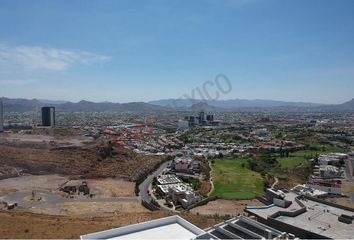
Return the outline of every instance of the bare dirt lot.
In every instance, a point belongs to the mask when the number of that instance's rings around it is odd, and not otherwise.
[[[104,179],[92,179],[70,180],[70,178],[66,176],[62,176],[54,174],[52,175],[28,175],[19,177],[11,178],[0,180],[0,190],[4,190],[15,189],[18,191],[33,190],[38,190],[57,191],[61,187],[68,185],[79,185],[82,181],[86,181],[90,187],[92,193],[94,193],[96,197],[108,198],[110,197],[135,196],[134,189],[135,183],[119,179],[108,178]]]
[[[33,144],[37,144],[37,147],[48,147],[71,146],[82,146],[93,142],[94,141],[90,138],[82,136],[68,136],[66,137],[62,136],[44,135],[26,134],[10,133],[0,135],[0,145],[21,146],[26,146]]]
[[[78,239],[80,235],[106,230],[123,226],[169,216],[172,213],[164,212],[130,213],[116,213],[115,216],[107,217],[89,217],[85,218],[72,216],[71,217],[59,216],[52,216],[35,214],[0,211],[0,234],[1,238],[18,238],[26,239],[30,238],[41,239]],[[182,217],[203,229],[209,227],[222,221],[220,218],[201,216],[196,216],[189,214],[181,214]]]
[[[94,217],[109,217],[116,214],[127,213],[148,213],[149,211],[141,205],[140,201],[133,201],[135,202],[128,201],[124,202],[120,201],[114,202],[97,202],[93,201],[91,202],[69,202],[54,204],[44,204],[28,209],[19,208],[15,211],[26,211],[37,214],[64,216]]]
[[[71,180],[66,176],[52,175],[44,175],[38,176],[29,175],[19,177],[0,180],[0,200],[9,203],[17,203],[20,211],[53,215],[69,215],[102,216],[112,214],[118,212],[148,212],[141,205],[134,193],[134,183],[120,179],[115,179],[109,178],[105,179]],[[90,193],[95,197],[82,196],[77,194],[70,195],[58,190],[65,186],[79,186],[85,180],[90,189]],[[37,200],[32,200],[34,193]]]
[[[218,199],[218,200],[210,202],[206,205],[195,208],[190,211],[192,214],[207,215],[231,216],[236,216],[234,215],[242,214],[245,207],[248,206],[262,206],[263,204],[257,200],[245,200],[235,201]]]
[[[329,198],[325,200],[327,200],[327,201],[342,205],[348,207],[349,207],[354,209],[354,203],[348,198]]]

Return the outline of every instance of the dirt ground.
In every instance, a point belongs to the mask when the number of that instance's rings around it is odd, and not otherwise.
[[[54,206],[45,204],[29,209],[23,209],[19,208],[15,211],[25,211],[33,213],[38,214],[65,216],[95,217],[108,217],[118,213],[145,213],[150,212],[145,208],[137,201],[135,202],[75,202],[55,204]]]
[[[106,198],[115,197],[122,197],[135,196],[134,188],[135,184],[131,182],[120,179],[107,178],[105,179],[90,179],[70,180],[70,178],[66,176],[55,175],[28,175],[19,177],[11,178],[0,180],[0,191],[8,191],[13,189],[18,191],[31,190],[29,191],[36,190],[55,191],[57,190],[65,185],[80,185],[82,181],[86,181],[90,188],[91,193],[94,193],[96,197]]]
[[[93,217],[89,218],[75,217],[53,216],[25,213],[10,212],[0,211],[0,234],[1,238],[31,239],[78,239],[80,235],[106,230],[132,224],[138,223],[172,215],[171,213],[159,211],[160,212],[132,213],[118,213],[114,216],[108,217]],[[203,229],[212,226],[222,221],[222,219],[213,217],[199,216],[188,214],[183,214],[180,216]]]
[[[343,193],[349,195],[354,192],[354,183],[352,182],[345,182],[345,181],[342,183]]]
[[[99,145],[80,147],[60,148],[46,148],[36,149],[33,147],[19,147],[0,145],[0,179],[17,176],[21,173],[40,174],[61,174],[79,178],[94,178],[117,177],[124,178],[133,181],[135,181],[139,173],[161,161],[161,157],[151,156],[144,156],[138,155],[132,152],[128,152],[124,154],[118,154],[114,156],[101,156],[106,146],[99,146]]]
[[[231,216],[235,216],[239,214],[242,214],[245,207],[248,206],[261,206],[263,205],[260,201],[256,200],[245,200],[235,201],[218,199],[218,200],[210,202],[206,205],[195,208],[190,211],[192,214],[207,215]]]
[[[62,185],[69,180],[68,177],[61,176],[54,174],[52,175],[41,175],[37,176],[31,175],[24,176],[0,180],[0,190],[11,189],[15,189],[20,191],[23,190],[46,190],[48,191],[53,190],[53,191],[57,189]]]
[[[88,179],[86,181],[90,189],[90,193],[94,194],[94,198],[89,198],[84,196],[72,195],[73,198],[67,199],[68,195],[57,190],[64,186],[78,186],[86,179],[78,180],[70,180],[68,176],[50,175],[42,175],[38,176],[30,175],[0,180],[0,203],[3,196],[5,201],[15,202],[19,204],[19,209],[28,212],[55,215],[71,215],[94,216],[103,216],[119,212],[146,212],[146,209],[142,207],[135,195],[134,188],[134,183],[120,179],[114,179],[110,178],[104,179]],[[35,192],[37,197],[40,197],[40,201],[32,202],[31,192]],[[14,191],[19,195],[13,196]],[[125,199],[121,198],[128,197]]]
[[[25,146],[31,144],[38,144],[38,147],[55,146],[65,146],[70,145],[81,146],[94,141],[90,138],[78,135],[73,135],[65,137],[63,136],[44,135],[30,134],[7,133],[0,135],[0,144],[4,145],[21,146]]]
[[[327,200],[327,201],[338,204],[348,207],[353,208],[354,210],[354,203],[348,198],[329,198],[325,200]]]

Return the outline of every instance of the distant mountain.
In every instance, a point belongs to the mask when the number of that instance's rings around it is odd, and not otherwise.
[[[198,111],[202,110],[207,111],[248,111],[255,112],[260,111],[289,112],[354,112],[354,99],[341,104],[331,105],[326,105],[313,103],[293,102],[266,100],[244,100],[240,99],[228,100],[214,100],[208,101],[193,99],[169,99],[153,101],[148,103],[142,102],[119,103],[105,102],[101,102],[97,103],[83,100],[79,102],[75,103],[72,102],[30,99],[18,99],[2,98],[4,105],[4,110],[7,112],[15,112],[40,111],[40,108],[44,106],[55,106],[57,111],[76,112],[102,112],[106,111],[115,112],[151,112],[174,111]]]
[[[354,98],[349,101],[345,102],[341,104],[331,105],[327,105],[319,107],[318,109],[323,112],[354,112]]]
[[[168,110],[168,108],[161,106],[151,104],[142,102],[121,103],[101,102],[99,103],[91,102],[83,100],[77,103],[69,102],[60,103],[56,104],[57,101],[49,102],[43,102],[36,99],[28,100],[30,99],[16,99],[2,98],[4,103],[4,110],[8,112],[17,112],[36,111],[40,111],[41,107],[46,106],[54,106],[57,111],[78,112],[102,112],[106,111],[117,112],[133,112],[164,111]]]
[[[66,103],[69,101],[54,100],[40,99],[36,99],[40,102],[46,104],[61,104]]]
[[[191,110],[196,111],[209,111],[210,109],[209,105],[207,103],[203,102],[198,102],[200,103],[193,104],[190,108]]]
[[[314,103],[300,102],[288,102],[284,101],[266,100],[257,99],[255,100],[236,99],[228,100],[209,100],[187,99],[161,99],[163,100],[150,101],[149,103],[162,106],[167,106],[177,108],[183,107],[187,108],[191,106],[200,102],[204,102],[210,106],[226,109],[247,108],[259,108],[280,107],[292,106],[297,107],[309,107],[320,106],[321,104]]]
[[[337,107],[345,109],[354,109],[354,98],[349,101],[342,104],[337,105]]]
[[[26,99],[21,99],[23,98],[16,99],[2,98],[4,106],[4,111],[11,112],[18,112],[35,111],[39,108],[41,104],[42,103],[35,99],[30,100]]]

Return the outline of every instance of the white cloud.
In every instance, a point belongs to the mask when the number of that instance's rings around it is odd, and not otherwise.
[[[105,56],[96,54],[90,52],[82,51],[75,51],[51,48],[36,47],[24,46],[11,46],[3,44],[0,44],[0,66],[10,66],[21,67],[28,70],[49,70],[58,71],[65,70],[72,66],[76,64],[89,65],[100,62],[110,60],[110,57]]]

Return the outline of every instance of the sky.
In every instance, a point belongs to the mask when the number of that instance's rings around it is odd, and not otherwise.
[[[81,100],[123,102],[157,100],[155,99],[192,97],[199,98],[208,97],[222,99],[264,99],[326,103],[341,103],[354,98],[354,0],[324,0],[170,0],[104,0],[100,1],[72,0],[51,1],[21,0],[0,0],[0,96],[15,98],[29,98],[77,101]],[[226,81],[230,91],[221,91],[216,82],[220,73]]]

